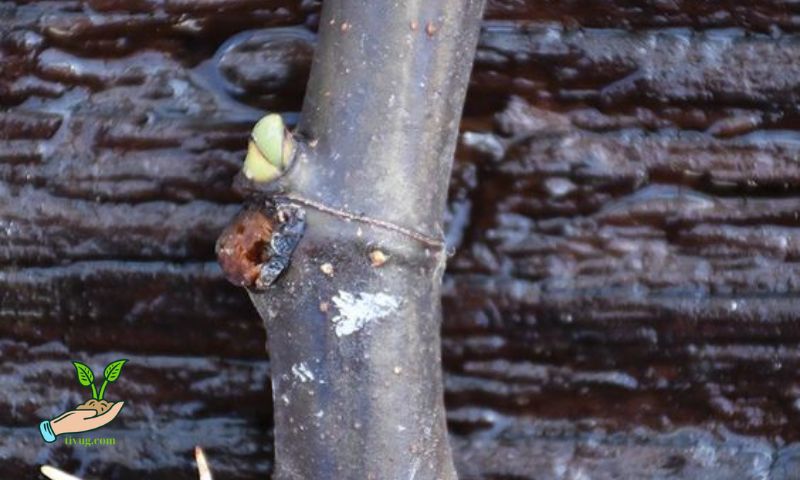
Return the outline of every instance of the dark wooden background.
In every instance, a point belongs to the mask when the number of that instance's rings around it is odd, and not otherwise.
[[[446,277],[444,343],[448,412],[459,469],[464,479],[800,479],[800,263],[800,4],[791,0],[580,0],[550,1],[490,0],[465,113],[449,203],[448,240],[455,250]],[[0,479],[36,478],[38,465],[48,463],[93,479],[195,479],[192,447],[204,446],[219,480],[266,478],[271,468],[271,396],[264,330],[243,292],[225,284],[213,256],[213,242],[240,202],[230,189],[252,123],[267,109],[297,117],[315,41],[318,2],[279,0],[23,0],[0,5]],[[101,432],[119,438],[117,447],[44,446],[36,429],[38,422],[86,400],[68,360],[83,360],[97,369],[120,356],[131,360],[107,396],[129,402],[119,419]]]

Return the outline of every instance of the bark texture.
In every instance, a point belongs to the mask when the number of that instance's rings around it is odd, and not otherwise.
[[[590,2],[489,2],[473,73],[447,207],[446,235],[455,252],[445,273],[443,347],[447,412],[458,472],[467,479],[667,478],[790,479],[798,472],[800,429],[798,223],[800,180],[797,170],[798,6],[790,1],[716,2],[594,1]],[[196,442],[205,447],[219,479],[263,479],[272,469],[270,389],[262,326],[243,292],[226,284],[213,260],[213,242],[241,201],[229,187],[240,165],[250,127],[265,109],[299,112],[315,43],[319,8],[311,2],[90,0],[0,3],[0,263],[0,478],[33,478],[43,462],[95,479],[196,478],[191,451]],[[83,401],[68,361],[81,358],[94,366],[122,357],[132,359],[111,394],[130,403],[108,432],[119,444],[104,450],[41,445],[35,424]]]

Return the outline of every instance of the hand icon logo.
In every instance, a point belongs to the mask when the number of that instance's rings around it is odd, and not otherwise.
[[[44,440],[49,443],[55,441],[58,435],[70,433],[79,433],[93,430],[103,427],[115,419],[124,406],[124,402],[109,402],[103,399],[108,384],[114,382],[119,378],[123,366],[128,360],[122,359],[111,363],[104,369],[104,380],[98,393],[94,381],[94,374],[88,366],[79,362],[72,362],[76,369],[78,380],[82,386],[91,387],[92,399],[72,410],[68,411],[53,419],[41,422],[39,426],[40,432]]]

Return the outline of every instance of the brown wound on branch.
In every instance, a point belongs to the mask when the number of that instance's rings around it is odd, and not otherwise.
[[[216,243],[216,250],[218,261],[227,280],[240,287],[253,287],[261,272],[261,267],[269,258],[269,246],[275,227],[275,223],[265,212],[255,208],[248,208],[238,214],[230,225],[223,232]]]

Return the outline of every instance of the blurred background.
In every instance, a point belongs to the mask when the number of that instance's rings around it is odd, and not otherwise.
[[[466,106],[448,206],[448,242],[454,251],[445,280],[444,360],[448,414],[458,467],[464,479],[800,479],[800,325],[800,111],[800,4],[791,0],[574,0],[558,1],[489,0]],[[315,44],[319,2],[280,0],[22,0],[0,3],[0,478],[37,478],[39,465],[50,464],[89,479],[196,479],[193,446],[203,446],[218,480],[266,479],[271,469],[271,397],[265,331],[244,292],[225,283],[214,259],[213,242],[240,204],[230,185],[241,164],[250,127],[268,109],[297,118]],[[118,358],[130,359],[107,397],[128,402],[121,416],[102,433],[117,438],[117,446],[44,445],[36,425],[86,400],[69,360],[80,360],[97,369]]]

